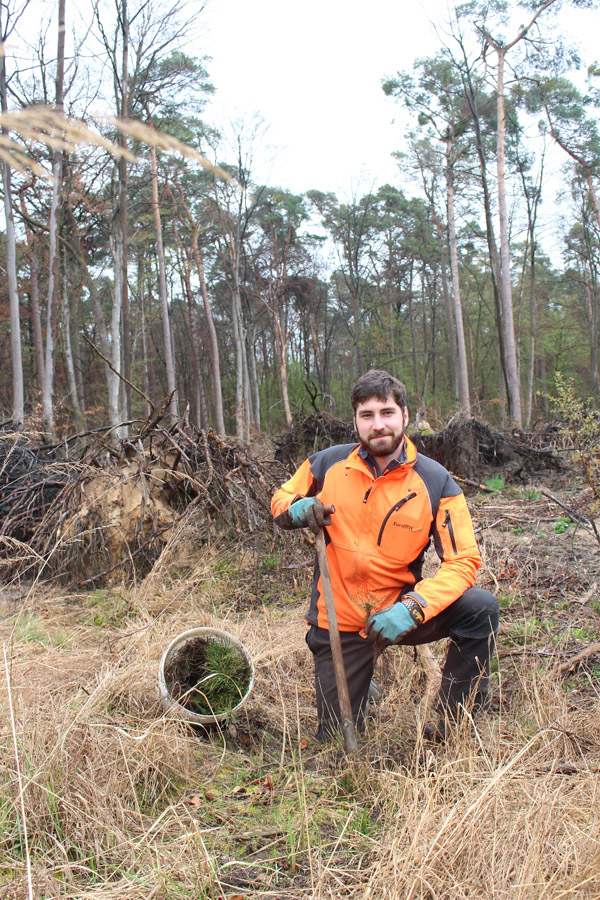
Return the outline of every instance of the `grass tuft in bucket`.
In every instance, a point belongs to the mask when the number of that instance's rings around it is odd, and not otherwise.
[[[252,662],[244,646],[231,635],[219,629],[198,628],[179,636],[169,647],[163,657],[159,674],[161,697],[165,705],[176,705],[188,720],[204,722],[225,718],[242,705],[249,694],[255,677]]]

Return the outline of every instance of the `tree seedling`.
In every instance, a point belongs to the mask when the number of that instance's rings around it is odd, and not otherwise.
[[[203,640],[199,639],[187,644],[165,672],[166,681],[173,696],[184,706],[192,711],[202,715],[216,715],[230,712],[237,705],[247,692],[251,675],[250,668],[242,653],[235,646],[216,640]]]

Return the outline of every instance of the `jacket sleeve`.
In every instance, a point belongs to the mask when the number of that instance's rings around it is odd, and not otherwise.
[[[312,473],[311,463],[308,458],[290,479],[281,486],[274,494],[271,501],[271,508],[276,524],[280,527],[287,530],[296,528],[289,513],[289,509],[295,500],[309,496],[315,496],[317,489],[317,485]]]
[[[425,578],[418,582],[411,592],[427,602],[424,608],[425,622],[436,615],[455,601],[469,588],[474,585],[481,560],[474,533],[471,518],[463,492],[441,498],[436,518],[431,529],[436,551],[442,563],[433,577]]]

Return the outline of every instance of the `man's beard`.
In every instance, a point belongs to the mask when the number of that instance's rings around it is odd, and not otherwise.
[[[395,453],[402,443],[404,439],[404,431],[402,430],[399,434],[396,432],[390,435],[386,435],[375,440],[371,437],[366,439],[361,439],[361,445],[374,457],[382,457],[389,456]]]

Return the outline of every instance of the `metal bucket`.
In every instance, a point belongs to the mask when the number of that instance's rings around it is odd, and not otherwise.
[[[255,675],[254,665],[251,657],[244,645],[236,637],[224,630],[211,627],[197,627],[182,633],[171,642],[166,649],[160,661],[158,679],[159,698],[164,709],[191,723],[202,725],[219,722],[228,719],[242,708],[250,695],[254,685]],[[204,714],[193,711],[180,703],[178,699],[171,694],[165,673],[174,662],[199,642],[206,644],[213,641],[235,648],[245,660],[249,668],[250,675],[247,689],[237,704],[229,710],[212,714]],[[201,681],[201,674],[197,680]]]

